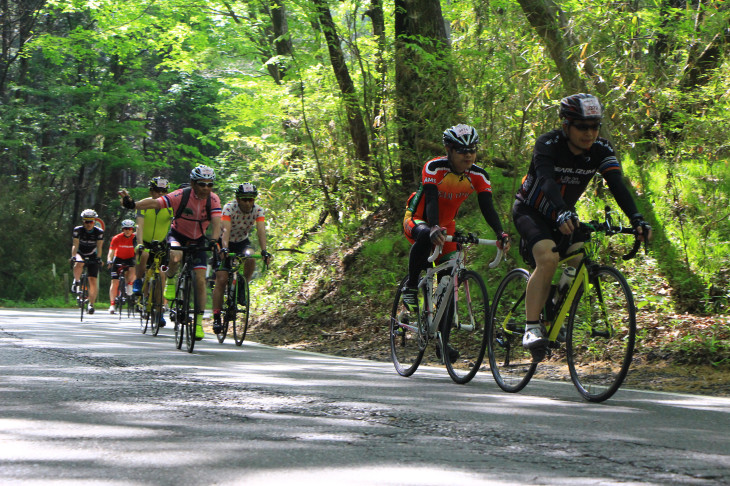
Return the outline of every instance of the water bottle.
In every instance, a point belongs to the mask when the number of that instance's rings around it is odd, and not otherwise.
[[[448,275],[441,278],[438,284],[436,291],[436,299],[437,305],[439,305],[444,295],[445,295],[446,289],[450,282],[452,276],[448,276]]]
[[[553,304],[557,304],[563,294],[567,291],[576,275],[576,270],[574,267],[568,266],[564,270],[559,280],[553,299]]]

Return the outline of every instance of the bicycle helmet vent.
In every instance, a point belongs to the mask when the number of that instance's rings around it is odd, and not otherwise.
[[[559,111],[560,117],[570,120],[601,120],[603,113],[602,107],[598,99],[594,96],[589,94],[580,93],[563,98],[560,103],[560,107]]]
[[[80,213],[81,218],[88,219],[97,218],[98,216],[97,212],[92,209],[85,209]]]
[[[190,174],[190,179],[194,181],[201,180],[215,180],[215,173],[213,169],[207,166],[203,165],[199,165],[192,170]]]
[[[130,219],[126,219],[121,222],[121,227],[124,228],[134,228],[135,226],[135,222]]]

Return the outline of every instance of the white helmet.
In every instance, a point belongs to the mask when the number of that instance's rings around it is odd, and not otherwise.
[[[86,209],[81,212],[81,218],[87,219],[96,218],[98,217],[98,214],[92,209]]]
[[[201,180],[215,180],[215,173],[213,169],[207,166],[203,165],[199,165],[192,170],[190,174],[190,179],[194,181]]]
[[[134,228],[135,226],[135,222],[130,219],[126,219],[121,222],[121,227],[124,228]]]

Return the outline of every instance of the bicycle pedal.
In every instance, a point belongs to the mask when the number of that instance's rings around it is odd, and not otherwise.
[[[532,357],[534,363],[538,363],[544,360],[546,357],[548,353],[548,349],[546,348],[538,348],[530,350]]]

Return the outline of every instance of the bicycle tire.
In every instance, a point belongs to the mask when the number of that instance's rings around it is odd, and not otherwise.
[[[195,278],[193,273],[188,274],[186,279],[187,299],[186,309],[188,310],[187,322],[185,336],[186,349],[188,353],[192,353],[196,342],[196,321],[199,314],[198,300],[197,298],[195,286]]]
[[[189,296],[185,295],[187,291],[187,276],[181,273],[176,283],[175,304],[175,344],[177,349],[181,349],[184,341],[187,327],[187,320],[189,317]]]
[[[250,298],[248,282],[244,275],[239,274],[238,279],[238,283],[234,291],[235,295],[234,302],[236,309],[235,317],[232,322],[233,331],[233,335],[236,346],[242,345],[246,335],[248,325],[250,309]]]
[[[449,297],[446,318],[442,320],[441,335],[444,349],[455,349],[460,355],[453,364],[450,359],[444,359],[448,373],[454,382],[458,384],[465,384],[472,380],[480,368],[485,354],[487,342],[487,330],[490,314],[489,298],[486,286],[481,276],[476,272],[467,269],[459,274],[455,300],[453,292]]]
[[[571,305],[566,340],[567,358],[571,379],[580,394],[587,400],[593,402],[601,402],[609,398],[619,389],[627,374],[632,360],[636,333],[636,314],[632,292],[626,279],[619,271],[610,266],[599,266],[590,270],[589,288],[586,292],[582,283]]]
[[[405,377],[411,376],[418,368],[423,358],[425,347],[419,345],[418,321],[421,317],[421,308],[425,300],[419,299],[419,308],[417,313],[415,326],[412,322],[413,318],[403,305],[401,299],[402,292],[408,282],[408,275],[400,283],[397,288],[390,316],[389,335],[392,362],[398,374]]]
[[[500,283],[495,293],[487,333],[487,347],[490,369],[497,384],[504,391],[514,393],[521,391],[529,382],[536,371],[537,363],[532,357],[531,352],[523,348],[522,341],[526,319],[524,301],[524,297],[530,273],[520,267],[509,272]]]
[[[78,296],[80,308],[80,319],[83,323],[83,316],[87,306],[89,289],[88,276],[85,272],[81,277],[81,280],[79,286],[79,296]]]
[[[155,274],[150,281],[150,289],[149,293],[151,301],[150,308],[151,330],[152,336],[157,336],[159,332],[159,325],[163,315],[162,287],[160,284],[160,278]]]
[[[148,328],[149,320],[148,298],[148,294],[147,290],[149,287],[146,280],[143,284],[140,297],[136,303],[138,307],[139,316],[140,320],[140,327],[142,334],[145,334]]]
[[[122,319],[122,315],[126,301],[125,294],[126,282],[124,277],[120,276],[118,280],[118,291],[117,296],[115,300],[116,308],[120,320]]]
[[[231,271],[229,274],[228,282],[223,296],[223,300],[221,321],[221,332],[216,335],[218,342],[222,344],[225,341],[229,327],[229,322],[235,321],[236,310],[235,299],[235,294],[233,286],[237,284],[234,279],[234,275]]]

